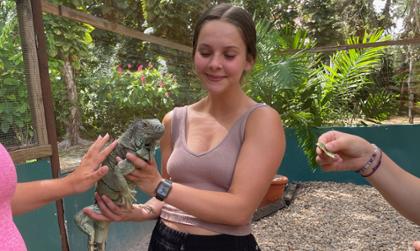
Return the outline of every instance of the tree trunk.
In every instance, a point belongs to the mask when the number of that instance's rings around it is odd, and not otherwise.
[[[413,125],[414,119],[414,112],[413,110],[415,106],[415,94],[413,86],[415,79],[415,67],[414,67],[416,60],[417,62],[418,55],[416,52],[416,45],[414,44],[408,46],[407,58],[409,70],[408,71],[407,85],[408,91],[408,109],[409,123]],[[405,19],[405,32],[408,36],[413,37],[417,37],[420,33],[420,16],[419,14],[420,0],[412,0],[408,2],[408,14]]]
[[[79,130],[80,126],[80,112],[78,104],[78,98],[75,80],[74,79],[73,69],[70,60],[67,55],[64,59],[64,63],[62,71],[67,90],[67,95],[70,105],[69,109],[70,113],[68,120],[67,129],[67,135],[69,142],[70,146],[79,144],[80,132]]]
[[[409,123],[413,125],[414,119],[414,111],[413,111],[415,104],[415,95],[412,84],[414,77],[413,58],[414,60],[413,46],[409,45],[411,46],[408,46],[408,64],[409,68],[407,81],[408,95],[408,111]]]

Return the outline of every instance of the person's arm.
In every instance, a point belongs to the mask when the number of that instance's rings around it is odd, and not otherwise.
[[[417,224],[420,224],[420,178],[414,176],[400,167],[384,153],[382,159],[382,163],[376,172],[367,178],[367,179],[383,196],[390,204],[404,216]]]
[[[105,158],[109,155],[116,145],[117,141],[116,141],[105,147],[105,145],[109,139],[109,135],[108,134],[103,137],[99,136],[97,140],[92,144],[88,151],[84,156],[78,168],[70,174],[63,178],[51,179],[20,183],[17,183],[16,190],[12,200],[12,211],[15,216],[38,208],[52,201],[57,200],[65,196],[86,191],[98,180],[106,174],[108,170],[108,167],[100,165]]]
[[[373,166],[378,165],[378,169],[371,175],[365,178],[372,184],[395,209],[399,211],[402,215],[420,225],[420,179],[406,171],[399,166],[384,153],[382,153],[382,158],[377,157],[372,164]],[[360,137],[353,135],[336,131],[330,131],[320,136],[319,141],[325,144],[328,150],[336,154],[336,158],[331,158],[324,154],[321,149],[317,149],[318,155],[316,159],[319,165],[326,171],[357,171],[366,164],[374,152],[374,148],[372,144]]]
[[[273,108],[262,108],[253,112],[248,119],[245,132],[245,138],[237,160],[236,167],[231,186],[228,192],[217,192],[197,189],[177,183],[173,183],[172,189],[165,201],[165,202],[174,206],[205,221],[233,225],[242,225],[247,224],[255,211],[268,188],[280,164],[284,154],[285,148],[285,137],[279,114]],[[158,184],[162,178],[156,174],[156,167],[145,162],[131,154],[126,155],[133,163],[136,166],[137,170],[130,174],[131,179],[136,181],[141,190],[154,197],[154,191]]]

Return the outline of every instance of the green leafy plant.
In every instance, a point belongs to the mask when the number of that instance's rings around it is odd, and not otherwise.
[[[319,114],[319,109],[316,102],[319,91],[319,86],[314,85],[308,81],[313,75],[312,69],[314,69],[319,61],[319,56],[315,54],[309,54],[305,50],[313,46],[313,42],[307,37],[305,32],[301,30],[294,31],[287,29],[281,32],[274,30],[270,23],[262,21],[257,23],[258,41],[258,48],[260,55],[258,59],[253,72],[249,77],[249,83],[246,87],[247,93],[257,101],[267,103],[279,112],[286,127],[294,128],[299,144],[307,155],[310,160],[314,159],[314,148],[316,137],[312,131],[314,127],[322,125]],[[285,49],[299,49],[300,51],[294,54],[285,54],[281,52]]]
[[[324,124],[354,124],[355,119],[366,117],[369,118],[384,119],[383,112],[388,109],[386,105],[393,106],[390,102],[390,94],[382,93],[383,95],[376,97],[376,104],[383,104],[382,111],[369,109],[374,100],[371,94],[377,92],[378,86],[373,82],[372,74],[379,69],[384,55],[384,47],[371,47],[373,48],[353,49],[345,51],[339,51],[333,54],[329,60],[329,64],[322,64],[319,70],[314,78],[310,80],[314,84],[320,86],[321,94],[319,102],[320,106],[320,113]],[[354,37],[347,39],[347,44],[361,44],[388,40],[389,37],[383,35],[383,31],[379,31],[371,34],[367,34],[362,38]],[[383,97],[381,101],[377,99]]]
[[[1,5],[1,12],[5,19],[0,22],[0,112],[0,136],[5,135],[7,139],[3,143],[9,146],[25,146],[34,143],[34,131],[32,127],[32,122],[31,113],[29,109],[27,87],[23,70],[24,69],[23,58],[21,50],[16,14],[14,10],[15,6],[14,2],[6,2]]]
[[[81,103],[84,125],[88,129],[92,129],[97,133],[111,132],[116,133],[121,132],[135,117],[163,119],[164,114],[173,108],[173,96],[178,95],[178,85],[173,75],[161,72],[153,66],[143,68],[140,64],[137,69],[123,69],[120,65],[108,75],[93,74],[97,77],[86,79],[90,83],[84,83],[85,88],[81,90]]]

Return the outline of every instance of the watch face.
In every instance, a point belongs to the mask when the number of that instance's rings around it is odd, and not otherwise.
[[[154,196],[160,200],[162,200],[166,198],[168,194],[171,189],[172,185],[171,181],[167,180],[163,180],[165,181],[160,182],[156,190],[156,196]]]
[[[170,186],[167,185],[169,184],[163,183],[158,187],[158,189],[157,193],[162,195],[166,195],[168,193]]]

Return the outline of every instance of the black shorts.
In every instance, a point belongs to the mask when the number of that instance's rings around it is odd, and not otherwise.
[[[244,236],[236,236],[223,234],[217,235],[195,235],[177,231],[166,226],[162,221],[158,220],[152,234],[148,251],[261,251],[253,235],[251,234]]]

